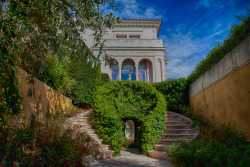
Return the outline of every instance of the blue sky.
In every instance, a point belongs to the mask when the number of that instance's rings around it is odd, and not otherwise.
[[[115,16],[124,19],[161,19],[163,20],[158,38],[163,38],[163,44],[167,49],[165,54],[168,59],[168,63],[166,66],[166,72],[167,78],[173,78],[186,77],[193,71],[196,64],[205,57],[208,52],[216,45],[218,41],[222,41],[227,36],[232,24],[236,23],[237,25],[241,21],[235,17],[235,15],[244,16],[248,16],[248,10],[245,8],[250,8],[250,0],[145,0],[113,0],[118,6],[115,11],[111,10],[109,6],[102,8],[102,13],[108,13],[112,12]]]

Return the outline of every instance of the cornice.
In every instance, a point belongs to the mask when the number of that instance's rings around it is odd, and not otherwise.
[[[127,50],[138,50],[142,51],[140,50],[145,51],[164,51],[165,53],[166,47],[105,47],[102,49],[106,51],[108,50],[112,50],[112,51],[116,50],[118,51],[125,50],[129,51]],[[93,47],[95,48],[91,48],[91,50],[95,51],[99,51],[99,48],[97,47]]]
[[[158,19],[121,19],[120,21],[122,22],[118,23],[116,22],[114,25],[114,27],[155,27],[157,30],[157,36],[159,32],[161,26],[162,20]]]

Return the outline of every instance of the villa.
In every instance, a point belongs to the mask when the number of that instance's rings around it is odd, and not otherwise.
[[[101,69],[102,73],[107,73],[110,77],[112,81],[119,80],[125,80],[130,79],[132,80],[143,81],[151,83],[165,81],[166,77],[165,65],[167,64],[167,58],[165,57],[165,53],[166,47],[163,47],[162,39],[157,39],[158,35],[162,21],[163,20],[139,19],[122,19],[120,23],[115,23],[113,29],[107,29],[103,38],[105,41],[105,45],[103,49],[106,53],[112,55],[115,60],[117,65],[113,65],[105,64],[104,60],[102,60]],[[94,47],[94,42],[93,31],[87,30],[83,35],[84,40],[85,39],[86,43],[91,50],[96,57],[99,51],[99,47]]]

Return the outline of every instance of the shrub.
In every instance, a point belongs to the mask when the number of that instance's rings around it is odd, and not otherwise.
[[[94,100],[94,104],[92,113],[93,121],[101,138],[115,151],[114,154],[119,154],[125,140],[125,136],[124,131],[125,121],[129,119],[134,120],[135,124],[136,138],[137,142],[139,143],[143,154],[146,154],[148,150],[153,148],[153,144],[155,144],[160,137],[165,126],[165,122],[166,104],[163,95],[158,92],[151,84],[143,82],[131,81],[115,81],[107,84],[103,86],[97,88],[97,92]]]
[[[211,140],[206,141],[208,142],[195,141],[188,143],[189,142],[184,142],[178,145],[174,145],[167,148],[167,155],[176,166],[183,166],[188,167],[186,166],[195,167],[200,167],[204,166],[211,167],[217,167],[225,166],[223,167],[234,166],[243,167],[247,166],[250,162],[249,156],[250,150],[250,144],[242,144],[235,146],[236,145],[229,146],[223,143],[221,143],[217,141]]]
[[[244,136],[241,133],[233,131],[229,128],[224,126],[218,127],[214,126],[207,120],[200,116],[192,116],[193,125],[199,128],[199,135],[194,141],[188,142],[182,142],[178,145],[174,145],[167,148],[167,155],[176,166],[185,166],[196,167],[209,166],[213,167],[220,166],[238,166],[242,167],[247,166],[250,162],[249,154],[250,152],[250,143],[246,141]]]
[[[178,79],[173,79],[157,83],[154,83],[153,86],[156,87],[157,90],[163,94],[167,102],[167,110],[173,111],[176,112],[181,112],[183,107],[185,107],[189,105],[189,86],[188,82],[186,78],[180,78]]]
[[[70,78],[67,69],[67,63],[63,61],[60,62],[56,55],[48,55],[46,60],[45,61],[45,68],[43,74],[39,79],[46,84],[57,91],[62,94],[67,95],[71,94],[72,88],[76,83],[73,78]]]
[[[98,152],[98,145],[92,141],[93,140],[84,133],[80,133],[74,129],[68,129],[64,128],[63,123],[65,120],[61,115],[56,115],[50,118],[41,120],[41,121],[33,119],[30,125],[23,124],[16,126],[10,126],[6,131],[5,135],[1,136],[1,149],[0,166],[67,166],[83,166],[82,161],[83,156],[90,155],[97,156]]]
[[[110,80],[110,78],[108,74],[106,73],[101,73],[101,81],[105,82],[109,82]]]

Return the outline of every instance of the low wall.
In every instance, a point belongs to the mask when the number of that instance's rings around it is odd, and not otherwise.
[[[212,122],[218,125],[224,124],[225,125],[229,125],[232,129],[241,131],[247,135],[248,140],[250,140],[250,37],[249,37],[221,60],[202,76],[190,85],[190,103],[194,110],[196,114],[205,116],[207,118]]]
[[[52,114],[57,110],[58,111],[68,111],[71,109],[72,105],[72,101],[51,88],[36,78],[33,78],[33,83],[28,83],[27,79],[30,75],[25,71],[20,68],[18,68],[17,79],[18,77],[18,89],[19,87],[21,98],[22,96],[21,111],[19,117],[24,117],[29,120],[32,114],[36,116],[43,117],[48,111],[51,115]],[[31,89],[32,91],[32,96],[28,96],[28,90]]]

